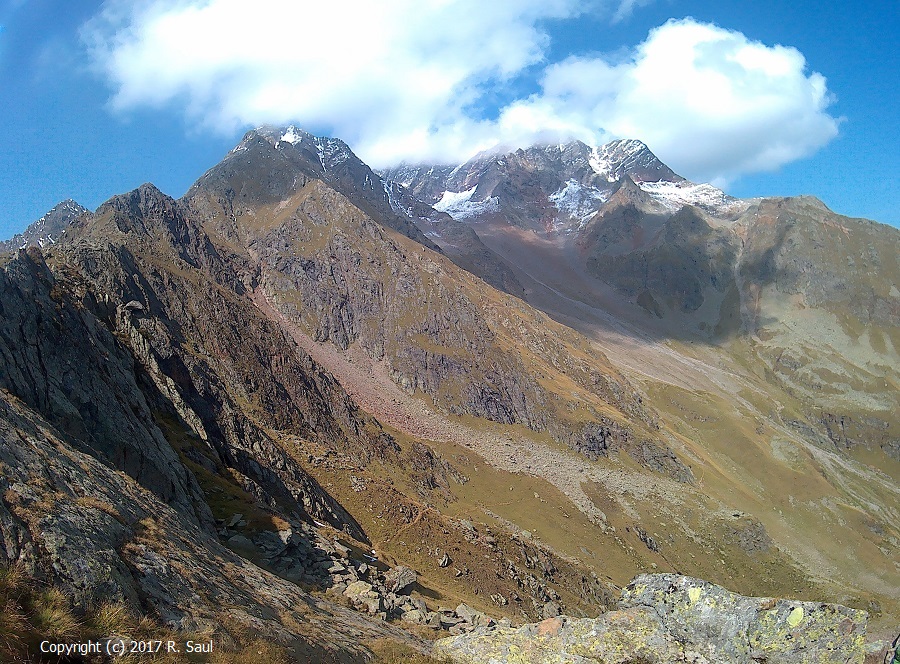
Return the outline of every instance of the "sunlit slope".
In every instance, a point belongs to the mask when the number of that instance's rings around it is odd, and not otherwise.
[[[610,362],[581,336],[557,324],[518,299],[491,288],[444,257],[383,227],[319,179],[304,183],[277,202],[231,200],[228,205],[241,205],[235,212],[227,212],[215,194],[200,188],[192,192],[187,204],[206,215],[202,221],[212,240],[258,269],[253,287],[311,338],[345,348],[358,343],[372,360],[386,362],[395,382],[408,392],[428,395],[439,409],[549,433],[552,438],[594,457],[622,448],[652,468],[688,479],[689,473],[659,439],[653,414],[641,402],[641,398]]]

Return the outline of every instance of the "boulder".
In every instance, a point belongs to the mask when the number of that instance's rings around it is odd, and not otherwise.
[[[679,644],[665,633],[658,616],[651,609],[633,609],[609,613],[597,619],[571,619],[564,617],[552,618],[536,624],[529,624],[518,628],[506,627],[479,627],[466,634],[438,640],[434,646],[434,656],[447,657],[456,662],[468,664],[515,661],[524,664],[543,664],[547,662],[602,662],[606,664],[660,664],[684,660],[678,659],[682,654]]]
[[[243,535],[238,534],[230,537],[228,540],[228,545],[232,548],[246,551],[255,549],[253,542]]]
[[[482,612],[475,609],[465,604],[459,604],[454,612],[465,622],[475,627],[484,626],[490,626],[494,624],[494,620]]]
[[[381,597],[356,596],[353,603],[364,606],[369,614],[374,615],[384,612],[384,606]],[[381,618],[386,620],[386,615]]]
[[[448,628],[463,622],[461,618],[454,615],[440,614],[440,623],[443,627]]]
[[[555,602],[552,601],[545,604],[542,609],[542,613],[544,618],[552,618],[556,617],[560,615],[560,609],[559,605]]]
[[[867,616],[866,612],[832,604],[765,598],[745,597],[703,580],[673,574],[639,575],[624,589],[620,603],[621,608],[638,607],[652,608],[662,618],[668,632],[688,647],[704,654],[710,661],[725,662],[764,661],[768,664],[808,663],[817,664],[863,661]]]
[[[709,582],[673,574],[639,575],[624,589],[619,609],[594,618],[550,617],[540,623],[513,628],[506,623],[493,627],[479,627],[469,633],[436,641],[433,654],[464,664],[495,661],[515,661],[524,664],[543,664],[547,662],[601,662],[608,664],[691,662],[698,664],[862,664],[866,655],[865,636],[867,613],[838,605],[767,598],[743,597]]]
[[[417,582],[417,574],[411,569],[404,566],[397,566],[388,571],[385,575],[384,580],[385,588],[390,592],[401,594]]]
[[[356,582],[349,584],[343,592],[344,596],[351,598],[366,594],[372,591],[372,585],[363,581],[356,581]]]
[[[418,609],[415,609],[404,612],[401,616],[401,621],[413,624],[423,624],[426,620],[426,614]]]
[[[465,621],[471,624],[476,624],[477,616],[481,613],[473,608],[461,602],[456,608],[455,611],[456,615],[463,619]]]

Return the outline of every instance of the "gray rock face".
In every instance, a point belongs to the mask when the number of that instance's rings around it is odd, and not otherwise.
[[[101,321],[75,300],[80,289],[89,306],[101,307],[94,297],[85,293],[83,284],[59,282],[36,249],[23,251],[0,271],[0,388],[8,390],[40,413],[84,450],[129,475],[186,516],[193,515],[196,524],[211,528],[212,519],[195,479],[181,464],[176,454],[154,423],[151,408],[134,372],[134,359]]]
[[[252,629],[291,648],[298,661],[361,662],[369,655],[363,643],[380,637],[416,642],[398,630],[366,621],[359,614],[309,595],[297,586],[263,570],[222,546],[213,536],[198,529],[190,517],[183,515],[131,478],[69,444],[63,434],[9,392],[1,390],[0,401],[0,564],[23,563],[32,574],[61,588],[82,605],[101,599],[126,603],[132,610],[152,613],[169,626],[191,630],[203,624],[227,631],[229,625]],[[306,618],[310,614],[327,623],[327,630],[312,627]]]
[[[100,293],[113,302],[129,303],[103,319],[127,345],[158,396],[156,410],[174,411],[197,434],[193,449],[217,466],[234,468],[257,483],[269,497],[286,500],[299,511],[365,538],[358,525],[299,465],[269,433],[273,430],[336,447],[362,465],[396,447],[375,421],[362,413],[338,384],[242,296],[253,277],[239,260],[225,260],[201,230],[187,220],[177,203],[147,184],[100,207],[91,223],[75,228],[62,248],[67,264],[80,266],[90,292]],[[246,403],[259,417],[245,417]]]
[[[471,213],[459,210],[453,211],[462,218],[477,214],[478,204],[490,213],[500,209],[509,221],[523,227],[543,231],[557,211],[550,202],[564,184],[595,193],[593,202],[581,200],[581,215],[595,210],[600,200],[605,200],[617,180],[628,174],[647,182],[683,180],[668,168],[640,141],[620,140],[595,149],[577,140],[564,145],[537,145],[504,154],[490,151],[477,155],[464,164],[417,167],[402,166],[385,171],[384,178],[404,185],[416,197],[438,207],[445,192],[463,192],[474,189],[471,199],[475,206]]]
[[[620,609],[592,619],[574,619],[562,616],[514,629],[510,627],[480,628],[465,634],[436,641],[435,653],[465,664],[514,661],[529,664],[571,663],[642,664],[689,662],[696,664],[751,664],[758,661],[770,664],[862,664],[865,654],[866,613],[838,605],[741,596],[704,581],[672,574],[640,575],[623,592]]]

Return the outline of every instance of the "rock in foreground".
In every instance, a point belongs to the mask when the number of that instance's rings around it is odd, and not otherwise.
[[[753,663],[784,664],[863,663],[867,613],[838,605],[741,596],[709,582],[673,574],[640,575],[623,591],[620,608],[593,619],[554,618],[516,628],[480,628],[470,633],[441,640],[435,643],[435,653],[461,663],[516,662],[524,664],[578,663],[631,664],[660,664],[672,662],[691,662],[695,664]]]

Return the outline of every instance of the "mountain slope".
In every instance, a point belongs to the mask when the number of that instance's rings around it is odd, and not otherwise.
[[[439,208],[443,205],[473,227],[487,246],[513,266],[528,303],[589,337],[646,396],[661,421],[691,441],[690,449],[723,476],[722,485],[704,475],[704,491],[761,517],[769,531],[807,566],[844,586],[876,592],[897,586],[895,565],[884,557],[896,534],[872,537],[868,524],[892,522],[898,510],[897,442],[900,438],[896,335],[898,230],[875,223],[841,217],[813,198],[736,200],[708,185],[690,183],[671,173],[642,173],[625,159],[593,169],[590,156],[604,150],[574,145],[533,146],[513,152],[482,155],[459,167],[426,166],[386,172]],[[834,531],[835,521],[820,506],[833,500],[853,506],[862,520],[840,518],[843,543],[814,550],[806,544]],[[846,549],[866,550],[867,568],[885,573],[873,584],[845,563]],[[828,480],[807,496],[811,511],[798,508],[794,488],[821,471]],[[789,509],[782,508],[776,495],[789,496]],[[774,479],[794,472],[794,483]]]
[[[253,204],[283,200],[286,194],[311,179],[321,180],[344,196],[380,224],[397,231],[431,249],[440,248],[453,256],[461,266],[498,287],[520,295],[522,290],[508,266],[486,247],[469,227],[411,197],[403,187],[384,181],[365,164],[341,140],[314,136],[293,126],[279,128],[267,126],[249,132],[223,161],[204,175],[196,185],[217,197],[216,207],[224,206],[233,215],[243,214],[242,201],[247,197]]]
[[[736,467],[720,449],[703,434],[692,440],[678,417],[667,414],[675,428],[641,440],[620,431],[623,422],[603,406],[593,406],[601,416],[614,418],[598,438],[572,437],[572,424],[582,416],[580,402],[594,403],[578,365],[602,363],[600,395],[628,414],[627,404],[604,395],[602,375],[611,376],[597,346],[578,346],[585,343],[513,300],[491,293],[444,261],[402,239],[395,238],[322,182],[308,182],[280,203],[247,208],[234,218],[210,205],[217,197],[204,190],[203,181],[185,198],[188,205],[211,219],[205,226],[215,244],[232,237],[234,251],[243,251],[261,266],[258,293],[266,305],[336,373],[358,382],[353,395],[393,426],[415,436],[416,429],[405,428],[409,417],[429,422],[427,435],[470,447],[499,468],[540,475],[568,494],[573,502],[594,518],[597,504],[609,505],[602,512],[636,514],[618,498],[601,499],[605,491],[617,492],[632,484],[622,476],[597,480],[603,488],[591,499],[583,483],[571,481],[572,472],[595,478],[598,468],[570,463],[564,451],[553,464],[517,463],[515,459],[547,444],[539,436],[544,431],[593,457],[615,461],[615,449],[622,449],[646,467],[678,472],[670,464],[674,459],[643,442],[665,439],[693,464],[711,468],[704,480],[714,496],[666,486],[666,500],[678,501],[683,490],[702,502],[713,498],[709,521],[700,526],[688,525],[681,505],[664,508],[696,538],[721,538],[730,527],[717,520],[729,512],[764,514],[765,493],[733,497]],[[715,389],[719,380],[727,380],[727,390],[743,390],[746,384],[722,370],[704,376],[708,363],[649,344],[652,356],[680,369],[682,379]],[[460,436],[446,435],[428,419],[441,411],[490,419],[500,426],[521,423],[539,433],[517,444],[514,436],[488,434],[488,424],[479,422]],[[752,428],[746,432],[746,399],[724,410],[729,426],[736,425],[744,444],[755,450],[759,443]],[[389,405],[366,389],[366,375],[388,380],[401,388]],[[576,313],[569,309],[561,319],[594,335],[591,317],[575,318],[596,309],[585,308]],[[632,190],[666,221],[665,207],[637,186]],[[782,474],[775,460],[767,460],[757,472]],[[833,485],[815,480],[816,491],[835,492]],[[528,280],[527,261],[518,261],[517,273]],[[893,502],[889,486],[877,502],[882,505]],[[670,410],[669,396],[658,400],[654,391],[653,402]],[[558,268],[559,260],[542,262],[545,271]],[[428,397],[418,405],[405,399],[418,395]],[[746,550],[729,564],[744,565]],[[623,367],[649,390],[643,376]],[[781,531],[784,524],[766,517],[769,524]],[[697,219],[684,221],[687,234]],[[322,343],[337,349],[337,353],[321,350]],[[478,232],[493,222],[477,222]],[[489,393],[482,390],[484,385],[499,386]],[[577,390],[562,398],[567,385]],[[501,254],[506,248],[495,242],[494,249]],[[525,247],[520,247],[516,259],[525,255]],[[805,552],[791,551],[804,561]],[[640,409],[630,413],[641,419]]]
[[[48,247],[57,241],[62,233],[71,222],[79,216],[87,212],[87,209],[70,199],[59,203],[38,220],[32,223],[23,233],[19,234],[8,240],[0,242],[0,253],[13,252],[18,249],[30,246]]]
[[[467,180],[457,207],[496,199],[473,217],[455,221],[399,184],[383,183],[341,143],[286,128],[257,129],[177,202],[147,184],[79,218],[44,258],[35,249],[5,260],[0,281],[2,392],[0,453],[15,469],[0,502],[5,554],[81,598],[92,586],[183,629],[217,623],[233,637],[222,609],[301,655],[359,661],[377,636],[423,644],[378,621],[406,619],[449,628],[462,614],[438,615],[439,606],[463,604],[516,620],[597,613],[639,571],[683,571],[752,595],[784,595],[881,607],[885,622],[897,615],[897,569],[891,565],[898,503],[897,468],[889,453],[894,435],[890,388],[854,386],[821,400],[811,376],[834,370],[839,357],[796,342],[805,329],[794,300],[816,316],[838,315],[859,342],[881,347],[882,361],[858,349],[845,353],[848,380],[860,368],[891,381],[891,288],[852,275],[848,298],[827,281],[839,251],[866,252],[890,276],[894,263],[877,244],[880,227],[858,236],[855,225],[804,201],[753,201],[726,208],[672,205],[647,185],[693,187],[645,159],[632,159],[617,182],[590,160],[599,152],[579,145],[521,150],[509,179],[494,156],[483,172],[498,176],[487,199],[477,200],[484,183]],[[442,233],[463,228],[521,284],[526,303],[457,266]],[[98,481],[78,484],[69,459]],[[78,568],[82,552],[109,567]],[[353,615],[333,606],[332,596],[361,609]],[[854,308],[867,288],[874,294],[868,307]],[[165,540],[174,541],[168,565]]]
[[[354,662],[363,649],[357,638],[406,638],[388,630],[342,616],[341,610],[269,578],[248,559],[289,579],[326,587],[337,582],[323,568],[350,564],[319,540],[331,530],[353,546],[371,546],[368,533],[381,533],[357,507],[353,516],[314,476],[327,480],[333,461],[321,468],[318,459],[334,459],[341,469],[340,484],[380,486],[385,467],[402,485],[382,488],[394,527],[445,529],[452,523],[439,515],[411,520],[407,515],[423,509],[417,493],[445,495],[450,467],[417,441],[401,447],[352,401],[251,298],[252,292],[267,277],[249,252],[231,253],[232,245],[206,233],[191,209],[147,185],[105,204],[74,224],[45,266],[39,254],[22,253],[5,266],[1,306],[7,315],[3,349],[8,428],[4,430],[1,449],[14,455],[21,416],[55,428],[50,446],[22,466],[58,474],[56,454],[90,456],[96,483],[51,481],[59,488],[51,523],[38,517],[50,489],[32,479],[35,490],[21,500],[18,476],[8,475],[11,489],[4,494],[4,541],[34,543],[6,547],[7,560],[27,561],[33,573],[61,586],[83,603],[95,592],[176,626],[223,624],[220,603],[243,607],[230,618],[262,630],[300,653],[323,652]],[[599,605],[608,596],[604,583],[588,581],[585,568],[537,544],[522,546],[505,536],[489,546],[469,542],[465,532],[436,540],[443,547],[458,541],[453,556],[466,565],[465,581],[448,581],[467,602],[479,588],[492,588],[498,597],[532,597],[525,615],[539,616],[544,604],[556,598],[570,607]],[[395,252],[391,259],[405,262],[412,281],[422,278],[410,260],[421,261],[422,247],[367,219],[342,196],[316,179],[305,186],[331,203],[318,209],[335,233],[362,233]],[[343,626],[333,632],[293,627],[294,613],[261,619],[257,606],[283,606],[285,602],[306,604],[319,621],[343,620]],[[482,547],[514,568],[508,577],[486,576],[466,549]],[[428,269],[446,268],[475,291],[486,286],[433,253]],[[286,536],[298,552],[261,556],[271,539]],[[150,585],[141,580],[154,561],[173,561]],[[91,508],[86,517],[67,509],[74,495]],[[119,470],[132,477],[133,490],[108,478]],[[83,555],[104,562],[86,571],[77,566]],[[538,576],[527,570],[540,560],[547,571]],[[42,305],[35,313],[26,303],[30,297]],[[53,548],[61,536],[68,546]],[[70,386],[76,375],[81,392]],[[185,575],[180,568],[202,570]]]
[[[551,336],[543,328],[552,324],[511,298],[485,291],[480,282],[451,264],[395,238],[322,181],[310,181],[279,204],[248,209],[231,221],[223,210],[206,225],[213,238],[241,238],[248,259],[258,261],[260,291],[273,306],[315,341],[331,341],[343,350],[356,343],[375,361],[385,360],[396,381],[406,390],[424,393],[449,412],[472,415],[507,424],[517,423],[536,430],[547,430],[558,439],[590,453],[605,453],[611,446],[629,448],[644,436],[648,452],[651,448],[652,419],[603,357],[588,353],[579,340],[557,326]],[[212,196],[201,186],[187,194],[187,204],[193,209],[206,209]],[[631,417],[643,434],[632,434],[622,417]],[[564,396],[552,380],[570,385]],[[528,350],[542,343],[540,357]],[[573,409],[572,396],[582,403]]]
[[[194,633],[214,628],[220,638],[243,640],[247,628],[280,641],[297,655],[357,662],[367,652],[361,641],[389,636],[404,639],[402,634],[374,625],[263,570],[223,546],[214,517],[223,517],[215,493],[250,491],[294,505],[280,522],[264,504],[247,514],[260,520],[256,526],[303,532],[302,519],[313,515],[351,526],[355,523],[315,481],[282,453],[273,460],[272,444],[241,415],[237,432],[222,432],[228,414],[206,422],[190,406],[189,384],[198,374],[174,363],[186,356],[166,345],[162,321],[151,314],[161,292],[139,278],[139,262],[125,263],[148,297],[122,302],[121,292],[100,290],[73,263],[56,263],[52,271],[33,249],[5,265],[0,274],[0,305],[5,313],[0,343],[3,382],[0,403],[0,485],[3,489],[0,514],[3,565],[18,564],[34,577],[63,589],[82,608],[99,601],[121,603],[130,611],[149,614],[158,623]],[[127,252],[86,242],[82,247],[94,268],[123,258]],[[327,634],[314,628],[297,629],[309,613],[333,621]],[[253,453],[241,459],[241,444],[253,444]],[[212,487],[209,482],[213,474],[221,479]],[[214,396],[204,399],[214,409]]]

